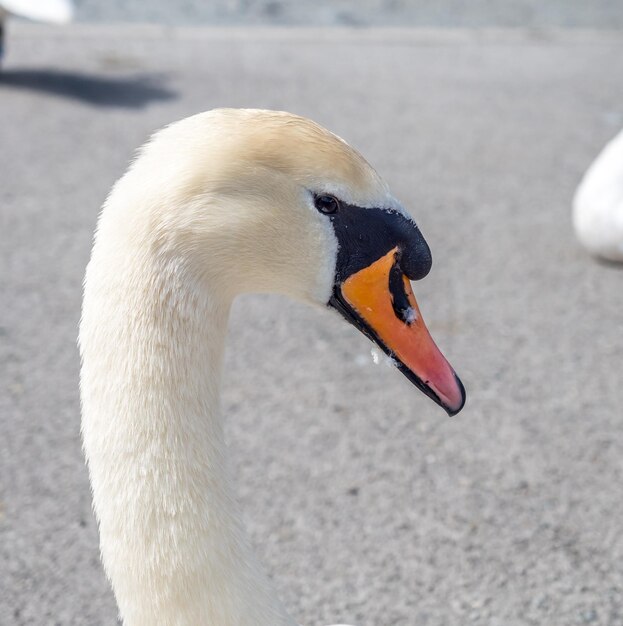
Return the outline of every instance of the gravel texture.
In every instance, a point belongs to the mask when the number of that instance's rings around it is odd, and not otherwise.
[[[623,126],[623,36],[609,33],[442,32],[409,30],[244,30],[79,27],[57,30],[14,23],[0,90],[0,618],[2,626],[50,625],[103,626],[117,623],[114,601],[100,567],[88,482],[80,447],[76,337],[82,279],[99,205],[135,150],[156,127],[198,111],[222,105],[286,109],[312,117],[351,141],[379,169],[418,221],[434,252],[434,270],[414,288],[432,333],[465,382],[469,400],[463,413],[450,420],[393,369],[372,365],[368,341],[336,316],[271,296],[245,296],[235,304],[229,337],[224,402],[239,494],[254,543],[290,610],[307,626],[340,622],[365,626],[524,626],[623,626],[623,376],[623,269],[594,262],[575,243],[569,221],[572,192],[585,168],[607,140]]]

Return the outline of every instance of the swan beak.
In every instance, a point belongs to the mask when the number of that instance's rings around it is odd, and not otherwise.
[[[406,377],[428,396],[445,409],[450,416],[455,415],[464,407],[466,390],[452,368],[435,344],[423,320],[409,281],[400,268],[400,252],[397,246],[384,256],[348,277],[340,284],[336,286],[330,304],[339,310],[343,316],[371,339],[391,358]]]

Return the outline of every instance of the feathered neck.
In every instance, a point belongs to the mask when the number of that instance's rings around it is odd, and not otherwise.
[[[84,446],[90,473],[104,565],[113,586],[125,626],[177,625],[182,626],[295,626],[275,597],[272,587],[256,564],[241,524],[238,507],[233,497],[219,406],[220,372],[231,297],[198,280],[183,262],[154,245],[125,238],[126,228],[107,223],[104,211],[86,278],[80,341],[82,361],[81,384]]]

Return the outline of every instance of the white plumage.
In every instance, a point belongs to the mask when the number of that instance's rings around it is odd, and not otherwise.
[[[56,24],[64,24],[70,22],[73,17],[73,6],[71,0],[0,0],[0,64],[4,56],[5,46],[5,22],[8,16],[16,16],[36,21],[46,22]]]
[[[4,10],[7,13],[32,20],[60,24],[69,23],[73,17],[73,6],[70,0],[0,0],[0,10]]]
[[[573,223],[579,241],[591,254],[608,260],[623,262],[623,130],[609,142],[588,169],[574,196]]]

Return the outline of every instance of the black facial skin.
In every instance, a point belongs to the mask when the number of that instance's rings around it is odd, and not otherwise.
[[[344,299],[341,292],[341,286],[348,277],[369,266],[393,249],[398,248],[395,264],[390,272],[388,287],[396,317],[406,323],[406,316],[409,305],[403,282],[403,273],[411,280],[419,280],[427,275],[432,265],[432,257],[428,245],[414,221],[392,209],[358,207],[343,202],[331,196],[315,196],[315,207],[330,218],[339,245],[333,293],[327,305],[337,310],[347,320],[396,361],[397,368],[418,388],[451,415],[458,413],[462,407],[455,411],[450,410],[433,391],[408,368],[400,362],[375,332]],[[465,396],[463,385],[457,377],[457,381]]]
[[[430,249],[415,222],[395,210],[380,208],[365,208],[352,205],[337,200],[337,209],[327,214],[332,223],[339,245],[336,273],[336,284],[344,282],[349,276],[370,265],[395,247],[399,248],[399,263],[401,271],[411,280],[419,280],[427,275],[432,265],[432,259]],[[316,205],[323,214],[331,196],[316,196]]]

